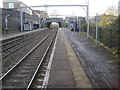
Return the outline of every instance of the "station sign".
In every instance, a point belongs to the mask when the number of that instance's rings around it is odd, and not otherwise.
[[[14,3],[9,3],[9,8],[14,8]]]

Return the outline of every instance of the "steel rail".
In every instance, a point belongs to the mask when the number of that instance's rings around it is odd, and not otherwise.
[[[49,61],[47,67],[47,68],[44,79],[42,84],[43,88],[47,88],[48,86],[48,81],[50,76],[50,72],[52,64],[55,51],[57,41],[58,37],[58,34],[59,30],[58,30],[56,35],[54,44],[52,50]]]
[[[21,59],[10,69],[1,77],[0,76],[0,81],[4,79],[6,76],[10,74],[10,72],[12,72],[21,62],[25,60],[25,58],[27,58],[35,49],[47,39],[53,32],[52,30],[50,34],[49,34],[41,41],[33,48]]]
[[[22,37],[18,37],[18,38],[11,40],[7,42],[6,41],[8,40],[4,41],[4,39],[2,42],[4,44],[1,45],[0,46],[1,47],[9,44],[15,41],[17,41],[21,39],[22,39]],[[3,42],[4,42],[6,43],[4,43]]]
[[[20,37],[19,35],[16,39],[15,37],[13,38],[9,38],[5,40],[4,39],[2,40],[0,41],[4,43],[3,45],[11,43],[18,40],[22,39],[21,35]]]
[[[25,41],[23,41],[19,43],[10,47],[8,50],[14,47],[15,46],[19,46],[17,49],[11,50],[11,52],[6,54],[1,57],[2,60],[4,58],[11,54],[20,49],[24,46],[30,43],[32,41],[26,42],[28,43],[23,44],[20,46],[18,45],[23,42]],[[2,51],[3,51],[3,50],[2,49]]]
[[[2,59],[6,57],[9,55],[22,48],[23,47],[33,41],[32,40],[34,40],[34,39],[32,39],[35,36],[29,37],[28,39],[26,39],[20,42],[20,43],[18,43],[10,47],[10,48],[13,48],[14,46],[19,46],[17,49],[11,50],[11,52],[4,55],[0,59]],[[25,44],[23,44],[21,46],[19,46],[20,43],[25,42]],[[37,38],[39,38],[38,36]],[[36,38],[35,38],[36,39]],[[32,40],[31,39],[32,39]],[[3,50],[2,50],[3,51]]]
[[[4,39],[1,42],[6,42],[0,45],[1,48],[0,49],[1,50],[3,51],[7,49],[11,48],[20,43],[19,42],[17,44],[14,45],[14,44],[4,49],[2,49],[3,48],[3,46],[5,46],[13,43],[13,42],[20,41],[20,42],[26,42],[27,40],[32,39],[34,36],[36,36],[36,35],[33,35],[33,36],[26,39],[23,38],[23,36],[32,34],[32,32],[29,33],[23,33],[24,34],[18,35],[17,39],[16,37],[10,38],[10,39],[13,39],[13,40],[8,41],[9,40],[9,38],[4,40]],[[23,39],[22,41],[19,40]],[[36,32],[35,32],[36,33]],[[8,42],[7,41],[8,41]]]
[[[40,62],[34,74],[27,87],[26,90],[29,90],[36,76],[38,71],[39,71],[40,65],[41,67],[43,60],[44,62],[45,57],[47,54],[49,50],[51,45],[52,45],[52,41],[53,42],[56,35],[55,33],[47,48],[41,60],[40,61]]]

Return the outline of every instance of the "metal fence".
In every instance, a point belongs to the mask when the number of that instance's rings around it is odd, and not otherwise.
[[[98,40],[104,44],[106,46],[114,50],[118,50],[119,42],[118,37],[119,39],[119,32],[120,30],[116,29],[118,28],[106,27],[98,27]],[[96,27],[94,26],[90,26],[90,35],[94,38],[96,38]],[[87,28],[88,27],[84,26],[82,27],[82,31],[87,32]]]

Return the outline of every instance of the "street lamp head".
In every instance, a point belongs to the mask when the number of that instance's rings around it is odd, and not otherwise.
[[[10,16],[9,14],[5,16],[6,18]]]
[[[9,15],[8,13],[7,17],[11,16]]]

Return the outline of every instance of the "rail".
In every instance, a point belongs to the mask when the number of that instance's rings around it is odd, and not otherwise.
[[[21,62],[25,60],[25,58],[29,56],[35,49],[47,39],[53,31],[49,34],[40,42],[31,50],[20,60],[10,69],[1,77],[0,76],[0,81],[4,79],[4,78],[10,74],[10,72],[12,72]]]

